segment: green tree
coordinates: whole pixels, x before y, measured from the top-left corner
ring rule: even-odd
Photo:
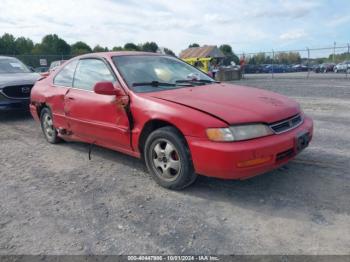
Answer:
[[[157,52],[158,48],[158,45],[154,42],[147,42],[141,45],[141,50],[147,52],[155,52],[153,53]]]
[[[235,55],[233,51],[231,46],[227,44],[224,44],[219,47],[219,48],[223,54],[224,54],[226,58],[224,60],[224,64],[227,65],[231,63],[232,61],[236,64],[239,64],[239,59],[237,55]]]
[[[13,35],[6,33],[0,37],[0,54],[9,55],[15,54],[16,53],[16,49],[15,38]]]
[[[77,42],[71,45],[71,54],[74,55],[79,55],[89,53],[93,52],[90,46],[84,42],[80,41]]]
[[[34,46],[34,44],[32,40],[28,38],[22,37],[20,37],[15,40],[15,46],[16,54],[30,54]]]
[[[105,52],[109,51],[107,47],[105,47],[105,48],[99,45],[97,45],[93,48],[93,52]]]
[[[277,53],[275,56],[275,62],[281,64],[299,64],[301,61],[301,57],[299,53],[300,52],[280,52],[282,53]]]
[[[227,56],[232,56],[233,54],[232,48],[231,46],[227,44],[224,44],[219,47],[219,48],[224,55]]]
[[[123,49],[124,48],[120,46],[116,46],[112,48],[112,51],[122,51]]]
[[[267,62],[266,54],[262,52],[259,53],[255,55],[256,64],[266,64]]]
[[[164,53],[168,55],[175,56],[176,56],[174,52],[171,50],[167,48],[164,48]]]
[[[346,52],[346,53],[335,54],[334,59],[335,62],[337,63],[342,62],[346,60],[350,60],[350,56],[349,53]],[[330,55],[329,55],[328,59],[324,58],[329,62],[333,62],[333,54],[332,54]]]
[[[140,50],[139,46],[138,46],[133,43],[126,43],[124,46],[124,50],[129,51],[140,51]]]
[[[200,47],[200,45],[196,43],[193,43],[188,46],[190,48]]]
[[[46,35],[42,40],[40,44],[36,44],[34,47],[33,52],[35,54],[45,54],[50,55],[48,54],[59,55],[69,55],[71,50],[71,48],[69,44],[64,40],[60,38],[55,34],[49,34],[51,35]]]
[[[248,58],[247,56],[248,64],[255,65],[257,64],[256,59],[256,57],[254,56],[249,56]]]

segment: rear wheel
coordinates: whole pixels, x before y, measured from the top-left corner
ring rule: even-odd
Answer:
[[[184,139],[180,133],[174,127],[163,127],[150,134],[146,141],[144,152],[144,156],[147,167],[152,176],[158,184],[166,188],[173,189],[182,189],[192,184],[195,180],[197,176],[195,174],[191,158],[190,152]]]
[[[51,112],[49,108],[43,108],[41,112],[41,118],[40,116],[42,130],[44,134],[47,141],[52,144],[55,144],[61,141],[61,140],[58,136],[58,134],[56,130],[53,125],[53,121]]]

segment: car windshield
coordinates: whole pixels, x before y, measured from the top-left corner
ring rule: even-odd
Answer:
[[[201,71],[176,58],[166,56],[136,55],[128,55],[126,56],[119,56],[113,57],[113,61],[124,79],[132,90],[136,92],[148,92],[171,89],[184,87],[202,85],[216,82],[214,80]]]
[[[13,58],[0,58],[0,74],[11,73],[29,73],[31,72],[28,67],[23,64],[22,62],[17,59]]]

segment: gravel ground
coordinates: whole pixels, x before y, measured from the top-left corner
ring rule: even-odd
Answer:
[[[270,78],[279,79],[308,79],[306,78],[313,79],[338,79],[342,80],[346,79],[350,80],[350,73],[346,74],[345,72],[339,73],[330,72],[324,73],[316,73],[312,71],[308,72],[303,72],[281,73],[274,73],[272,76],[272,73],[266,73],[250,74],[246,74],[245,73],[244,78],[249,79],[272,79]]]
[[[66,143],[51,145],[45,141],[38,124],[34,122],[28,114],[0,113],[0,254],[305,254],[350,254],[350,149],[350,80],[340,79],[274,79],[257,79],[251,78],[237,83],[244,85],[261,87],[293,97],[301,103],[305,112],[311,115],[316,123],[313,143],[294,160],[280,169],[246,181],[229,181],[200,177],[192,187],[180,192],[169,191],[160,187],[151,179],[140,161],[116,152],[97,147],[92,151],[92,160],[88,160],[88,145],[80,143]]]

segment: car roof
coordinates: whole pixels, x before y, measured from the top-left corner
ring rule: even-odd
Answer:
[[[124,56],[136,56],[140,55],[155,56],[164,56],[164,54],[148,52],[134,51],[114,51],[112,52],[106,52],[90,53],[78,56],[75,58],[93,57],[91,56],[98,57],[107,57]]]

